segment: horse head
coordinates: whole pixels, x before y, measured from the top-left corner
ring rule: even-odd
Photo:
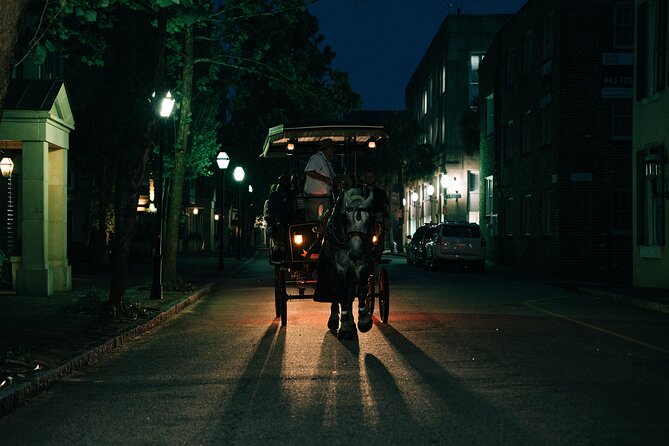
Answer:
[[[345,215],[346,225],[346,238],[348,250],[348,256],[351,261],[360,261],[367,252],[370,246],[373,228],[372,221],[372,203],[373,195],[371,192],[365,200],[360,189],[349,189],[344,196],[344,206],[341,212]]]

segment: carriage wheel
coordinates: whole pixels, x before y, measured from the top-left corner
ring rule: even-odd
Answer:
[[[281,325],[285,327],[287,324],[287,303],[286,280],[286,271],[281,268],[280,273],[280,300],[279,305],[280,309]]]
[[[388,322],[389,310],[389,288],[388,273],[386,269],[382,268],[379,274],[379,308],[381,320],[384,324]]]
[[[374,274],[370,275],[368,285],[367,300],[366,304],[370,314],[370,316],[373,315],[375,307],[375,292],[376,294],[375,285],[375,279]]]
[[[281,266],[275,266],[275,284],[274,288],[275,310],[275,316],[278,317],[280,316],[281,288],[280,284],[281,276]]]

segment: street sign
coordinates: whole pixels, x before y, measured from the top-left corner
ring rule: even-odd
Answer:
[[[461,198],[461,194],[457,193],[459,194],[446,194],[446,198],[449,199],[457,199]]]

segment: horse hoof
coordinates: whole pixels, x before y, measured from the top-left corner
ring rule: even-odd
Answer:
[[[357,324],[358,328],[362,333],[366,333],[367,332],[372,328],[373,324],[371,315],[368,310],[363,312],[359,313],[358,323]]]
[[[342,330],[340,329],[337,334],[338,339],[341,340],[350,340],[356,338],[357,334],[357,332],[355,329],[351,330]]]
[[[339,318],[338,314],[334,313],[332,313],[329,318],[327,323],[328,329],[333,330],[337,330],[339,327]]]

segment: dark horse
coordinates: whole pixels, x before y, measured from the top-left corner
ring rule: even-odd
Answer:
[[[327,296],[332,302],[332,312],[327,326],[334,331],[339,327],[338,337],[341,339],[355,337],[356,331],[352,310],[354,298],[358,297],[359,307],[358,328],[362,333],[370,330],[372,326],[371,314],[365,305],[372,258],[372,237],[374,229],[372,207],[372,194],[364,198],[360,189],[354,188],[341,193],[332,211],[326,221],[324,242],[319,259],[315,294],[317,299]],[[341,306],[341,325],[339,326],[338,307]]]

